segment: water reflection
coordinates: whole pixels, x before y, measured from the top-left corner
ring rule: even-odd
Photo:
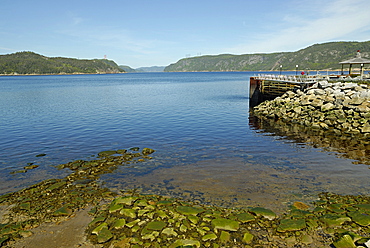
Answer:
[[[370,165],[370,137],[366,137],[363,135],[342,135],[340,136],[323,130],[319,130],[292,123],[286,123],[280,120],[266,119],[261,119],[251,114],[249,119],[250,121],[250,126],[254,129],[258,130],[257,133],[264,133],[270,135],[274,135],[282,137],[288,141],[292,142],[292,141],[303,146],[308,145],[317,148],[321,148],[328,152],[332,152],[341,158],[353,159],[353,164],[363,164]]]

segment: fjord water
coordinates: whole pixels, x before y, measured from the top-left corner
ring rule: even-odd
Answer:
[[[101,75],[26,76],[0,77],[0,114],[1,122],[0,145],[0,194],[20,189],[45,179],[62,177],[70,172],[56,170],[55,165],[79,159],[90,159],[100,151],[135,147],[156,149],[152,160],[128,167],[124,165],[112,173],[101,176],[101,183],[113,190],[137,189],[143,193],[154,193],[194,200],[205,203],[237,207],[251,205],[258,205],[274,207],[298,200],[307,202],[315,198],[319,192],[326,191],[343,194],[369,194],[370,172],[366,164],[354,164],[352,159],[338,157],[336,151],[325,150],[303,140],[298,141],[260,128],[254,124],[249,112],[249,78],[255,72],[215,72],[211,73],[137,73]],[[33,163],[40,166],[25,173],[10,174],[21,169],[28,163]],[[36,157],[39,153],[47,156]]]

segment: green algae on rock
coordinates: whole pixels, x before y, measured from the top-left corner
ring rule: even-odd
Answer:
[[[339,239],[332,244],[337,248],[356,248],[356,246],[350,235],[345,235],[343,236]]]
[[[343,223],[351,221],[351,220],[348,216],[344,215],[334,214],[327,214],[322,216],[318,219],[322,222],[328,227],[337,227],[342,225]]]
[[[348,215],[352,220],[353,221],[358,224],[362,226],[369,226],[370,224],[370,215],[366,214],[367,213],[362,213],[358,211],[356,211],[348,213]]]
[[[282,219],[280,222],[280,224],[277,229],[277,231],[281,232],[292,231],[297,231],[306,228],[306,223],[304,219]]]
[[[258,216],[261,216],[267,219],[272,220],[276,218],[277,216],[274,212],[268,209],[267,209],[260,207],[256,207],[249,210],[252,214],[253,213]]]
[[[252,214],[248,213],[238,213],[240,214],[236,214],[237,219],[243,223],[250,222],[255,220],[255,218]]]
[[[122,150],[101,152],[97,159],[88,161],[82,160],[78,160],[57,166],[60,169],[70,169],[72,173],[62,179],[49,179],[16,192],[0,196],[0,204],[7,205],[8,211],[2,218],[0,225],[0,245],[7,242],[11,242],[24,236],[28,229],[39,226],[42,222],[58,222],[68,219],[75,212],[86,207],[96,205],[103,200],[114,200],[115,193],[111,192],[107,189],[101,187],[97,180],[101,175],[112,172],[118,166],[123,166],[127,164],[140,162],[139,159],[150,159],[139,152],[133,153]],[[130,205],[130,201],[134,201],[136,199],[122,199],[118,198],[111,208],[111,213],[122,211],[123,206]],[[100,243],[104,243],[112,238],[108,229],[96,234]],[[107,220],[100,216],[89,225],[93,226]],[[116,223],[116,228],[121,227],[122,223]],[[36,167],[36,165],[29,164],[28,166]],[[154,150],[145,150],[148,152],[154,152]]]
[[[295,204],[290,211],[278,217],[272,210],[259,207],[238,209],[230,209],[193,203],[157,195],[141,195],[134,190],[118,195],[103,188],[96,182],[100,175],[111,172],[118,166],[138,162],[146,157],[143,152],[132,153],[125,151],[102,153],[98,159],[89,161],[77,160],[58,167],[69,169],[73,172],[64,179],[53,179],[47,180],[20,191],[0,196],[0,204],[7,204],[10,210],[0,224],[0,245],[9,244],[15,240],[33,234],[29,230],[43,222],[62,221],[70,217],[77,210],[90,206],[94,206],[90,212],[94,219],[85,229],[90,240],[101,247],[214,247],[267,247],[306,246],[316,247],[327,246],[344,247],[348,244],[358,246],[370,242],[368,218],[370,211],[370,198],[366,196],[344,196],[328,193],[319,194],[320,200],[313,202],[313,211],[300,204]]]
[[[212,220],[212,224],[213,228],[218,229],[220,229],[228,231],[237,231],[239,228],[239,223],[236,221],[224,218],[219,218]]]
[[[188,206],[178,206],[176,209],[176,211],[182,214],[187,215],[196,215],[202,212],[204,212],[204,210],[199,208]]]
[[[247,244],[253,243],[252,242],[252,241],[254,237],[254,235],[249,232],[245,232],[243,236],[243,237],[242,241]]]

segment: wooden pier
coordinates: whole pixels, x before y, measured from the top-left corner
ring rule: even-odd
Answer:
[[[282,75],[266,74],[257,74],[259,75],[250,78],[250,103],[251,107],[258,105],[260,102],[273,99],[284,94],[286,92],[298,88],[302,90],[312,85],[318,81],[318,78],[311,77],[293,76]]]

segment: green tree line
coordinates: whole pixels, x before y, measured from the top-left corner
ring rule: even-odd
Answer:
[[[357,55],[357,50],[361,51],[362,57],[366,58],[370,58],[370,41],[364,42],[332,42],[313,45],[295,52],[268,53],[236,55],[226,54],[210,56],[212,55],[186,58],[182,59],[177,62],[166,67],[165,72],[181,71],[259,71],[280,70],[280,65],[283,70],[295,70],[297,65],[300,70],[330,70],[341,69],[339,62],[353,58]]]
[[[17,74],[25,75],[28,74],[62,74],[85,73],[115,73],[124,72],[114,61],[102,59],[84,60],[70,58],[56,57],[48,57],[37,54],[33,52],[17,52],[17,53],[5,55],[0,55],[0,74],[12,75]]]

